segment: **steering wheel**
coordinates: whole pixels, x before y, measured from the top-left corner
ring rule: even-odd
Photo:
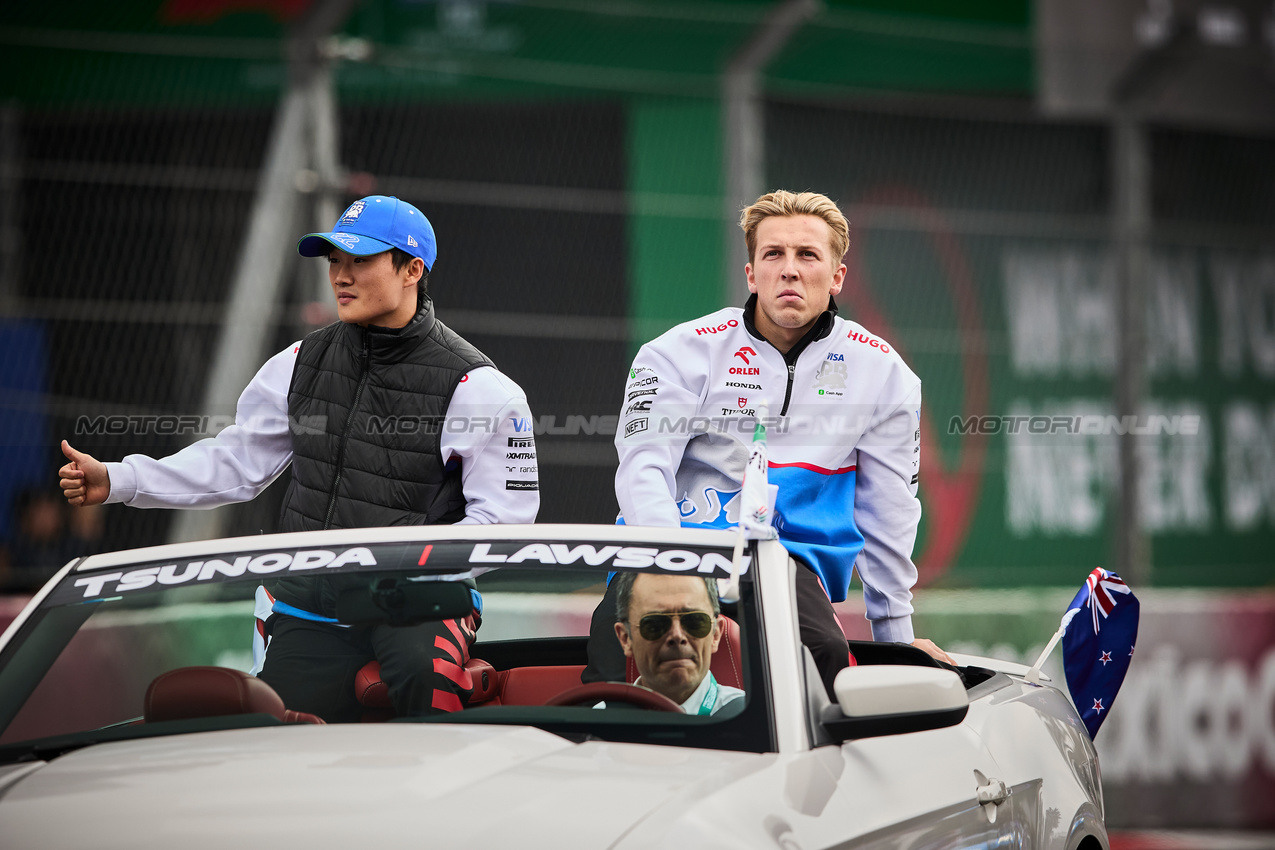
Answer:
[[[676,713],[684,713],[682,707],[662,694],[630,684],[607,682],[585,684],[571,688],[549,699],[545,704],[549,706],[566,706],[592,704],[602,701],[625,703],[639,708]]]

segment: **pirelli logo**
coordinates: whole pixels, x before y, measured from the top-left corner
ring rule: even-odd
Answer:
[[[511,437],[507,439],[509,448],[534,448],[534,438]]]
[[[506,480],[506,490],[513,490],[538,491],[538,482],[534,481],[510,480]]]

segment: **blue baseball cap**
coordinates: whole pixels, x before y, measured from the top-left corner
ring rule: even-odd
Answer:
[[[311,257],[327,256],[334,247],[356,256],[367,256],[398,248],[412,256],[421,258],[427,270],[431,269],[437,255],[436,238],[431,224],[418,208],[406,202],[390,196],[373,195],[361,199],[351,204],[338,220],[330,232],[307,234],[298,241],[298,251],[302,256]]]

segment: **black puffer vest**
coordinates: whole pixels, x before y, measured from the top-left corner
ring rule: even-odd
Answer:
[[[452,397],[463,376],[476,367],[494,365],[479,351],[436,319],[429,300],[403,329],[369,328],[338,322],[306,335],[297,354],[288,396],[289,421],[292,433],[292,480],[283,500],[280,531],[454,523],[464,517],[465,503],[459,467],[445,468],[441,454],[442,427]],[[322,616],[334,616],[335,593],[362,580],[350,576],[322,579],[276,579],[265,584],[278,599]]]
[[[309,334],[303,341],[295,363],[288,398],[293,455],[291,484],[283,500],[280,531],[451,523],[463,517],[465,504],[459,468],[445,469],[440,450],[443,420],[458,383],[469,370],[493,364],[481,352],[435,319],[432,302],[428,301],[403,329],[365,328],[339,322]]]

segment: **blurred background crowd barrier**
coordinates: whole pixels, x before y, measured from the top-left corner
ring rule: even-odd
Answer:
[[[984,607],[958,623],[967,630],[1014,615],[1040,631],[978,644],[1017,657],[1046,640],[1054,624],[1014,609],[1016,587],[1068,598],[1096,564],[1118,570],[1141,596],[1158,648],[1132,669],[1199,678],[1185,660],[1237,670],[1259,711],[1176,713],[1221,755],[1107,769],[1113,822],[1275,826],[1275,705],[1271,699],[1275,510],[1275,10],[1264,0],[1001,0],[956,4],[925,0],[524,0],[128,0],[107,4],[81,1],[8,7],[0,44],[0,567],[8,588],[26,590],[74,554],[203,537],[273,531],[287,473],[255,502],[209,512],[63,509],[54,489],[60,438],[103,459],[169,453],[232,422],[237,394],[268,356],[336,317],[322,265],[295,256],[298,235],[329,227],[349,200],[377,191],[420,205],[437,230],[440,254],[429,283],[440,315],[527,390],[535,422],[544,521],[612,522],[615,420],[627,367],[638,345],[679,322],[745,299],[738,209],[771,188],[823,191],[841,204],[853,228],[840,310],[895,346],[923,379],[922,528],[916,552],[926,603],[956,592]],[[1225,760],[1226,735],[1239,722],[1266,755]],[[1237,606],[1249,628],[1222,633],[1204,624]],[[1250,803],[1218,807],[1190,790],[1228,788]],[[1114,728],[1144,724],[1152,741],[1167,721],[1149,712]]]

